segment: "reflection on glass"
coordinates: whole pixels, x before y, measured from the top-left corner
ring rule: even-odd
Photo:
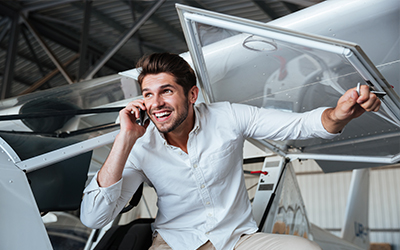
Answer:
[[[264,227],[265,228],[271,229],[271,231],[265,231],[268,233],[285,234],[296,235],[306,238],[312,239],[313,237],[310,230],[310,224],[306,212],[304,203],[302,199],[293,167],[290,162],[285,168],[282,179],[277,189],[275,198],[267,217],[266,223]]]
[[[208,33],[197,30],[197,34],[202,34],[198,38],[208,76],[209,86],[209,95],[213,97],[213,101],[226,101],[282,110],[288,112],[302,112],[309,111],[318,107],[334,107],[337,101],[348,89],[356,87],[357,83],[366,84],[361,76],[342,54],[332,52],[309,46],[295,44],[290,41],[283,41],[225,29],[217,27],[213,28],[206,26],[214,31]],[[276,142],[267,140],[270,144],[285,150],[293,148],[310,153],[371,155],[371,149],[381,156],[392,156],[398,153],[400,148],[399,125],[382,109],[377,113],[367,113],[350,123],[341,135],[330,141],[319,139],[312,139],[303,141],[283,142]],[[395,132],[394,146],[388,143],[379,142],[380,150],[373,150],[376,145],[376,136],[383,135],[382,140],[394,140],[385,137],[389,131]],[[196,23],[195,27],[203,27],[203,24]],[[383,65],[382,70],[393,65]]]
[[[36,114],[30,118],[6,120],[0,120],[0,135],[17,153],[21,159],[26,159],[35,155],[49,152],[56,149],[110,132],[119,128],[115,123],[117,119],[119,110],[123,107],[131,100],[140,96],[140,88],[134,79],[118,75],[112,75],[83,82],[51,89],[44,91],[40,91],[25,95],[5,100],[0,103],[0,118],[11,115],[29,115]],[[90,109],[97,109],[101,108],[105,109],[115,107],[114,112],[94,113]],[[72,113],[84,110],[88,113],[81,115],[76,115]],[[25,149],[27,144],[31,145],[29,150]],[[68,112],[68,114],[57,115],[61,112]],[[42,115],[46,117],[39,117],[36,115]]]
[[[277,46],[276,42],[272,39],[267,39],[250,35],[252,36],[247,37],[243,42],[243,46],[248,49],[251,50],[258,52],[271,51],[276,51],[278,47]]]
[[[89,237],[91,230],[83,225],[80,220],[79,217],[74,215],[74,213],[60,212],[50,212],[42,217],[44,223],[51,242],[52,246],[54,250],[66,250],[70,249],[79,250],[83,250]]]
[[[8,99],[4,101],[0,102],[0,115],[25,114],[37,113],[38,114],[46,114],[52,112],[72,111],[77,110],[120,106],[126,102],[125,100],[133,98],[141,94],[137,84],[133,79],[129,79],[118,75],[113,75],[92,80],[42,91],[35,92],[31,94]],[[65,116],[53,117],[32,119],[23,119],[22,121],[28,128],[22,128],[25,126],[20,126],[22,130],[38,132],[54,132],[55,130],[66,131],[62,126],[68,123],[72,126],[74,115],[67,115]],[[101,114],[97,114],[97,120],[87,118],[90,114],[84,116],[85,122],[76,122],[75,129],[79,129],[103,124],[115,121],[118,111],[113,114],[105,113]],[[18,125],[16,128],[15,123],[7,124],[7,121],[0,121],[0,130],[18,130]],[[47,125],[52,128],[46,128]]]
[[[203,52],[212,87],[213,94],[217,101],[229,101],[249,104],[264,107],[280,108],[292,112],[302,112],[307,111],[321,104],[332,105],[332,98],[326,98],[321,95],[326,94],[337,97],[363,80],[354,70],[350,64],[339,55],[308,47],[298,46],[284,42],[256,36],[249,34],[241,34],[230,38],[217,41],[207,47],[203,47]],[[311,95],[318,103],[303,100],[303,95]],[[219,64],[219,69],[223,68],[223,72],[214,72],[215,64]],[[215,58],[217,48],[219,58]],[[200,39],[210,39],[204,36]]]

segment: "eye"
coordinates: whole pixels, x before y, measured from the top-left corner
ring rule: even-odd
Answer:
[[[144,98],[149,98],[153,95],[150,93],[145,93],[143,94]]]
[[[165,88],[164,93],[168,94],[172,93],[172,90],[168,89],[166,89]]]

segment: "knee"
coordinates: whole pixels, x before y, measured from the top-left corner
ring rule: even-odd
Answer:
[[[248,242],[247,248],[241,248],[244,249],[257,249],[280,250],[291,249],[302,250],[322,250],[318,244],[307,239],[298,236],[289,235],[275,234],[261,233],[257,233],[252,236],[248,238]],[[252,246],[259,246],[255,247]]]
[[[286,249],[309,250],[322,250],[320,246],[316,243],[304,238],[296,236],[291,236],[291,237],[286,239],[287,246],[288,248]]]

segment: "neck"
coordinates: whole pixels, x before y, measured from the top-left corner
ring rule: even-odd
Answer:
[[[183,123],[173,131],[166,133],[164,133],[164,136],[168,143],[168,144],[181,148],[185,153],[189,153],[187,151],[187,143],[189,136],[189,134],[192,130],[194,126],[195,119],[194,110],[193,106],[191,106],[187,117]]]

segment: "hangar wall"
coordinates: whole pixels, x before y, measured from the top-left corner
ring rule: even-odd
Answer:
[[[320,169],[313,161],[309,160],[295,165],[298,181],[303,197],[306,206],[307,212],[311,222],[335,234],[340,237],[340,232],[344,222],[345,212],[351,177],[351,171],[325,174]],[[395,165],[377,168],[373,168],[370,175],[369,225],[370,231],[370,241],[378,243],[387,243],[391,244],[393,250],[400,250],[400,185],[398,181],[400,178],[400,164]]]

